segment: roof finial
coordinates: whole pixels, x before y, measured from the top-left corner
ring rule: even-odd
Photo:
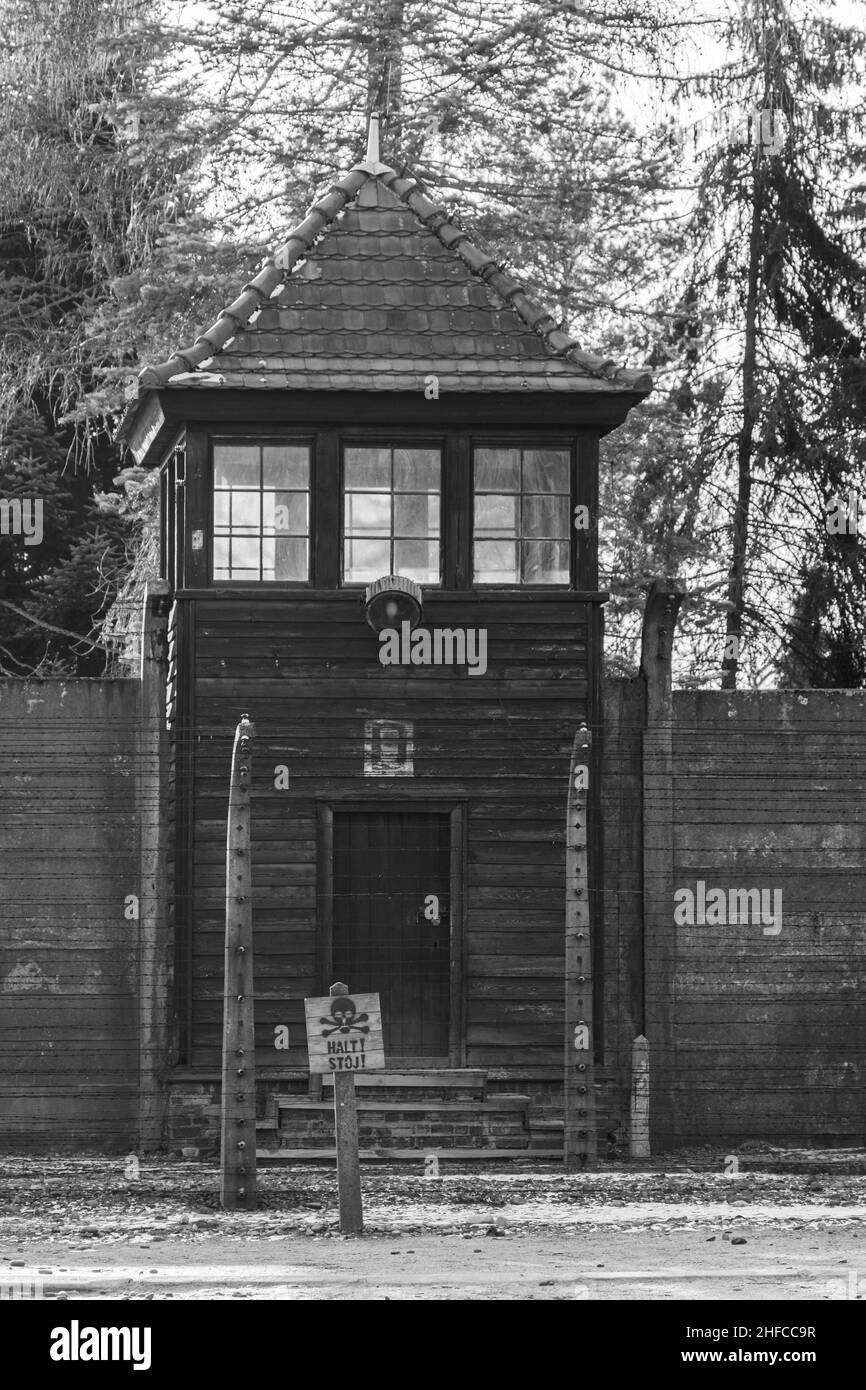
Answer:
[[[380,153],[380,127],[381,113],[377,111],[371,111],[368,120],[367,147],[365,161],[352,167],[360,169],[372,176],[384,173],[394,173],[393,169],[381,162]]]
[[[379,114],[371,111],[368,122],[367,149],[365,162],[369,165],[379,164],[380,160],[379,129]]]

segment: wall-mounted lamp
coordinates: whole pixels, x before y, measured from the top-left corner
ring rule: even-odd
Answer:
[[[391,575],[376,580],[367,587],[364,600],[364,610],[367,623],[378,633],[387,628],[399,630],[403,621],[408,621],[412,630],[421,622],[423,611],[423,593],[421,587],[409,578]]]

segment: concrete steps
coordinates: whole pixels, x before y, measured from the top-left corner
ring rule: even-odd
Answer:
[[[355,1079],[361,1157],[399,1159],[418,1162],[430,1154],[444,1159],[470,1157],[526,1157],[532,1145],[529,1095],[488,1092],[485,1072],[464,1069],[450,1071],[382,1072]],[[295,1161],[331,1159],[334,1130],[332,1083],[321,1088],[313,1087],[310,1095],[273,1095],[267,1117],[256,1122],[258,1151],[262,1160]]]

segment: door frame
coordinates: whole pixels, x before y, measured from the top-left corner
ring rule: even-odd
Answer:
[[[432,813],[449,816],[450,941],[449,950],[450,985],[449,990],[449,1029],[448,1064],[452,1069],[466,1065],[464,929],[465,831],[465,799],[455,800],[408,799],[392,800],[380,796],[359,797],[354,793],[349,796],[333,795],[317,799],[317,929],[316,960],[318,987],[321,995],[326,995],[332,982],[333,933],[333,821],[335,812]],[[399,1064],[401,1070],[426,1070],[421,1060]]]

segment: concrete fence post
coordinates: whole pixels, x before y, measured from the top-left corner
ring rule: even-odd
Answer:
[[[169,999],[173,962],[167,898],[168,876],[167,848],[168,820],[166,801],[166,643],[170,587],[165,579],[148,580],[144,601],[140,662],[139,733],[137,752],[137,789],[139,832],[138,1000],[139,1010],[139,1148],[143,1153],[162,1147],[166,1104],[165,1071],[170,1059]]]
[[[245,714],[236,728],[232,757],[227,823],[225,936],[221,1106],[221,1170],[220,1198],[223,1208],[254,1210],[256,1203],[256,1067],[255,1052],[250,792],[251,788],[254,727]]]
[[[650,1131],[654,1150],[668,1146],[674,1139],[675,1121],[672,1089],[673,1053],[675,945],[673,916],[674,862],[672,657],[674,633],[684,590],[673,582],[655,580],[649,588],[643,622],[641,672],[645,690],[645,726],[643,736],[643,843],[644,985],[645,1033],[653,1057],[654,1079],[650,1117]]]
[[[595,1035],[593,1005],[593,983],[592,920],[589,896],[588,859],[589,826],[588,821],[591,733],[586,725],[582,725],[574,739],[570,766],[566,821],[565,991],[564,1132],[564,1161],[566,1165],[593,1165],[597,1156],[597,1145],[594,1077]]]

